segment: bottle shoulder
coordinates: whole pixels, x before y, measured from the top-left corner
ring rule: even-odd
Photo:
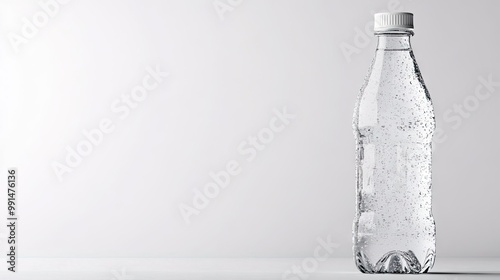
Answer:
[[[435,126],[434,112],[430,96],[412,52],[408,51],[391,51],[377,52],[368,74],[358,96],[353,121],[353,127],[358,134],[362,131],[383,135],[385,133],[395,133],[411,140],[418,139],[425,141],[432,136]]]

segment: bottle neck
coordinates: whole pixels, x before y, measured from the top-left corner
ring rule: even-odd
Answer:
[[[380,32],[375,34],[378,38],[377,50],[383,50],[387,51],[396,50],[411,50],[410,38],[413,34],[413,32],[409,31],[406,32]]]

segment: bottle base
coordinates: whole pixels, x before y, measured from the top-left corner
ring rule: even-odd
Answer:
[[[423,265],[422,266],[411,250],[407,251],[396,251],[391,251],[385,254],[379,259],[375,265],[371,264],[366,256],[362,252],[357,252],[355,256],[355,261],[359,270],[364,273],[383,273],[406,274],[412,274],[425,273],[433,267],[435,254],[433,250],[429,250]]]

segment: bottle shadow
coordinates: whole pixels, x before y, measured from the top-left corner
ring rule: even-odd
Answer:
[[[500,272],[427,272],[427,274],[449,275],[463,275],[480,276],[500,276]]]

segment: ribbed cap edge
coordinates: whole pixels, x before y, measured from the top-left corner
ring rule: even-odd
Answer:
[[[374,32],[384,31],[407,30],[413,30],[414,27],[413,22],[413,14],[406,12],[400,12],[396,13],[376,13],[374,16]]]

